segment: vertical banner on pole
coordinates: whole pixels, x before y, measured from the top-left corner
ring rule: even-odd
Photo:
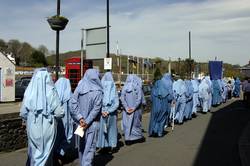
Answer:
[[[223,67],[223,62],[221,61],[209,61],[209,71],[211,80],[222,79],[223,75],[222,77],[223,71],[222,72]]]

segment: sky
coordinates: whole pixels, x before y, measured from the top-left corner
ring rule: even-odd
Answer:
[[[118,41],[122,54],[133,55],[144,57],[160,57],[166,59],[177,60],[179,57],[183,59],[188,57],[188,32],[191,31],[192,41],[192,58],[200,62],[217,59],[229,63],[242,65],[247,64],[250,59],[250,0],[126,0],[110,0],[110,51],[116,53],[116,41]],[[13,39],[17,39],[23,42],[25,41],[36,47],[42,44],[51,50],[55,50],[55,32],[50,29],[46,19],[48,17],[56,14],[56,0],[0,0],[0,38],[6,41]],[[60,52],[80,50],[81,28],[97,27],[106,25],[106,0],[61,0],[61,15],[65,16],[69,18],[69,22],[65,30],[60,33]]]

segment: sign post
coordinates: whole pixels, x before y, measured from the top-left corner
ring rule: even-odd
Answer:
[[[112,58],[104,58],[104,69],[107,70],[112,70]]]

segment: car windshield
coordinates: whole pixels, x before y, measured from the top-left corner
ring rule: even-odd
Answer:
[[[15,86],[20,86],[21,85],[21,81],[19,80],[15,82]]]
[[[143,92],[147,95],[149,95],[151,91],[151,89],[149,85],[143,85]]]
[[[22,85],[24,86],[28,86],[28,85],[30,81],[29,79],[25,79],[24,81],[23,79]]]

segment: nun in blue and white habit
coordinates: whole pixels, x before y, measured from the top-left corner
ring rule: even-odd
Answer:
[[[151,94],[152,108],[150,116],[149,131],[149,136],[156,136],[161,137],[163,136],[164,128],[165,125],[168,118],[168,114],[170,113],[172,98],[173,100],[173,96],[170,89],[167,87],[165,82],[164,82],[162,78],[161,80],[157,80],[154,84]]]
[[[222,79],[224,80],[220,80],[222,81],[222,86],[223,90],[222,95],[222,102],[226,103],[225,102],[227,101],[228,95],[228,88],[226,80]]]
[[[204,113],[208,112],[209,108],[210,92],[211,91],[210,88],[209,84],[205,78],[203,78],[199,86],[199,97],[201,100],[202,112],[204,112]]]
[[[138,82],[138,78],[134,75],[130,74],[127,78],[121,94],[121,101],[124,108],[125,109],[122,114],[122,122],[125,139],[126,143],[133,141],[143,140],[142,126],[141,122],[142,118],[142,111],[143,97],[143,93],[140,84],[142,84]]]
[[[97,147],[100,148],[109,148],[107,147],[115,148],[117,145],[117,109],[119,105],[119,99],[115,84],[113,78],[112,73],[110,72],[106,72],[108,73],[105,73],[101,81],[103,89],[103,93],[102,110],[102,115],[100,121],[100,127],[98,137]]]
[[[222,98],[223,92],[223,83],[221,79],[216,80],[218,81],[220,88],[220,94],[221,94],[219,99],[220,105],[223,101],[223,96]]]
[[[61,105],[64,109],[65,113],[65,115],[62,119],[58,121],[57,135],[55,151],[57,155],[63,156],[71,149],[71,145],[73,134],[73,120],[71,116],[71,104],[70,100],[72,95],[70,82],[68,79],[61,77],[63,78],[59,78],[55,84],[56,89],[58,93],[61,104]]]
[[[233,96],[236,97],[240,97],[240,90],[241,92],[240,88],[241,82],[239,78],[237,77],[234,82],[233,91]]]
[[[212,106],[212,101],[213,87],[212,82],[209,76],[206,76],[205,79],[209,89],[208,90],[208,99],[209,97],[208,102],[208,110],[210,110]]]
[[[136,84],[136,86],[137,86],[141,89],[142,93],[141,91],[142,99],[141,97],[142,101],[142,105],[146,106],[144,105],[146,105],[146,101],[144,93],[142,87],[142,79],[136,75],[134,75],[135,80],[134,78],[134,80]]]
[[[193,103],[192,114],[196,114],[197,113],[197,109],[200,104],[198,92],[199,92],[199,83],[197,79],[192,79],[194,80],[191,80],[193,88]]]
[[[186,91],[185,95],[186,93],[186,104],[184,113],[184,117],[189,120],[192,119],[192,115],[193,103],[193,90],[194,92],[192,82],[189,80],[185,80]]]
[[[103,94],[101,82],[99,78],[99,72],[95,69],[88,69],[85,73],[83,78],[79,83],[75,90],[71,100],[72,104],[72,116],[76,123],[83,127],[85,132],[83,137],[79,139],[79,148],[78,146],[80,165],[83,166],[91,166],[93,161],[94,155],[96,149],[97,137],[99,128],[99,124],[101,112]]]
[[[28,160],[26,165],[35,166],[53,165],[53,149],[56,138],[57,130],[57,120],[64,116],[64,110],[62,106],[53,82],[50,75],[45,68],[36,70],[24,94],[24,98],[20,112],[20,115],[26,123],[27,134],[28,140]]]
[[[186,107],[186,93],[187,91],[184,81],[180,79],[179,79],[173,83],[173,90],[176,102],[176,106],[175,119],[178,123],[182,124],[183,123],[185,107]]]
[[[221,102],[222,88],[219,83],[219,80],[212,80],[213,89],[212,100],[212,105],[213,105],[215,106],[220,104]]]
[[[174,100],[173,87],[173,83],[172,78],[170,73],[165,73],[162,78],[162,80],[166,89],[168,89],[169,92],[167,93],[169,93],[168,98],[169,99],[168,102],[167,106],[168,108],[167,107],[168,111],[168,117],[166,123],[165,128],[169,126],[167,125],[172,121],[170,120],[174,118],[171,116],[174,116],[174,112],[171,113],[171,105],[172,105]]]

